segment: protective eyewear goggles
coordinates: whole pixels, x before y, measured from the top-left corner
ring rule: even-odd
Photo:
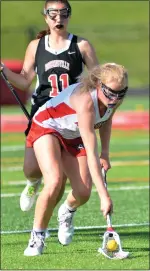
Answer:
[[[101,81],[101,87],[103,94],[104,92],[105,97],[111,100],[116,99],[120,100],[123,99],[126,94],[127,90],[128,90],[128,86],[127,86],[123,89],[119,91],[115,91],[108,87],[103,83]]]
[[[70,9],[68,8],[58,9],[54,9],[50,8],[46,10],[44,8],[44,15],[48,15],[50,19],[54,20],[55,19],[57,15],[61,15],[59,16],[63,19],[67,19],[70,15]]]

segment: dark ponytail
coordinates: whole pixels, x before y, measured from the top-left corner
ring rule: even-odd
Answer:
[[[40,39],[45,36],[50,34],[50,29],[46,29],[48,30],[43,30],[39,32],[36,36],[36,39]]]

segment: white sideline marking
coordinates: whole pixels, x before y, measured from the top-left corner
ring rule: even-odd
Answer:
[[[136,160],[133,160],[129,161],[117,161],[111,162],[111,165],[114,166],[127,166],[138,165],[140,166],[145,165],[149,165],[149,160],[142,160],[138,161],[140,160],[134,161]],[[23,166],[15,166],[13,167],[1,167],[1,172],[8,172],[21,171],[23,170]]]
[[[2,167],[1,170],[2,172],[6,172],[19,171],[23,171],[23,166],[16,166],[12,167]]]
[[[27,184],[27,181],[25,180],[21,180],[17,181],[7,181],[9,182],[4,185],[6,186],[12,186],[25,185]],[[43,185],[43,181],[42,179],[42,183]],[[126,190],[127,185],[125,188]],[[122,181],[124,181],[123,179]],[[130,185],[129,187],[131,187]],[[135,185],[134,187],[136,187]],[[144,187],[143,185],[142,187]]]
[[[114,228],[125,227],[135,227],[146,226],[150,225],[149,223],[145,222],[143,223],[135,224],[137,223],[127,224],[113,225]],[[90,226],[80,227],[76,227],[73,229],[78,230],[82,230],[103,229],[103,228],[106,229],[106,225],[102,225],[104,226]],[[20,230],[16,231],[1,231],[0,233],[3,234],[14,234],[27,233],[32,231],[30,230]],[[49,228],[48,230],[51,232],[55,232],[58,231],[58,228]]]
[[[6,152],[13,151],[24,150],[25,149],[25,145],[17,145],[11,146],[13,145],[9,146],[8,145],[1,147],[1,152]]]
[[[26,185],[27,181],[25,180],[22,180],[18,181],[9,181],[7,185],[6,183],[5,186],[8,186],[6,185],[11,186],[9,185],[13,186],[22,185]]]
[[[132,190],[142,190],[149,189],[149,186],[120,186],[122,187],[114,188],[108,188],[109,191],[117,191]],[[22,194],[18,193],[3,193],[2,195],[1,193],[1,198],[14,197],[20,196]],[[97,192],[97,190],[96,189],[92,189],[92,192]],[[69,193],[70,191],[71,190],[67,190],[63,193]],[[39,193],[36,194],[39,195]]]
[[[129,146],[129,144],[133,145],[142,144],[149,144],[149,141],[146,139],[136,140],[128,142],[129,143],[124,142],[120,142],[120,144],[117,140],[113,140],[112,138],[111,143],[111,144],[124,145],[128,144]],[[14,151],[23,150],[25,149],[25,145],[12,145],[14,146],[10,145],[12,146],[5,145],[7,146],[2,146],[1,148],[1,152],[5,152]]]

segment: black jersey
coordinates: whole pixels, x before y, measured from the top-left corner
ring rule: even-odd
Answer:
[[[69,34],[67,42],[67,47],[60,50],[56,51],[49,46],[48,40],[49,36],[47,35],[41,38],[38,45],[36,54],[35,59],[35,70],[37,74],[37,81],[35,91],[32,96],[33,104],[40,106],[46,102],[49,99],[58,95],[60,91],[61,91],[69,85],[77,82],[77,78],[83,70],[83,66],[84,62],[77,43],[77,36],[73,35],[74,34]]]

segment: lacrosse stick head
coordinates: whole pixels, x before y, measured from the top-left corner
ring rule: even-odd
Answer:
[[[124,259],[128,257],[129,256],[129,252],[126,252],[122,250],[120,239],[118,234],[116,233],[112,227],[111,216],[111,214],[107,214],[107,231],[104,233],[103,240],[102,248],[99,248],[98,251],[100,253],[106,257],[110,259]],[[104,168],[102,168],[102,174],[105,187],[107,188],[106,172]]]
[[[126,252],[122,250],[121,244],[119,236],[112,228],[108,228],[108,229],[104,234],[103,239],[102,248],[99,248],[98,251],[100,253],[106,257],[110,259],[124,259],[128,257],[129,256],[129,252]],[[114,248],[112,246],[111,250],[108,246],[108,243],[111,241],[113,241],[115,245]]]

